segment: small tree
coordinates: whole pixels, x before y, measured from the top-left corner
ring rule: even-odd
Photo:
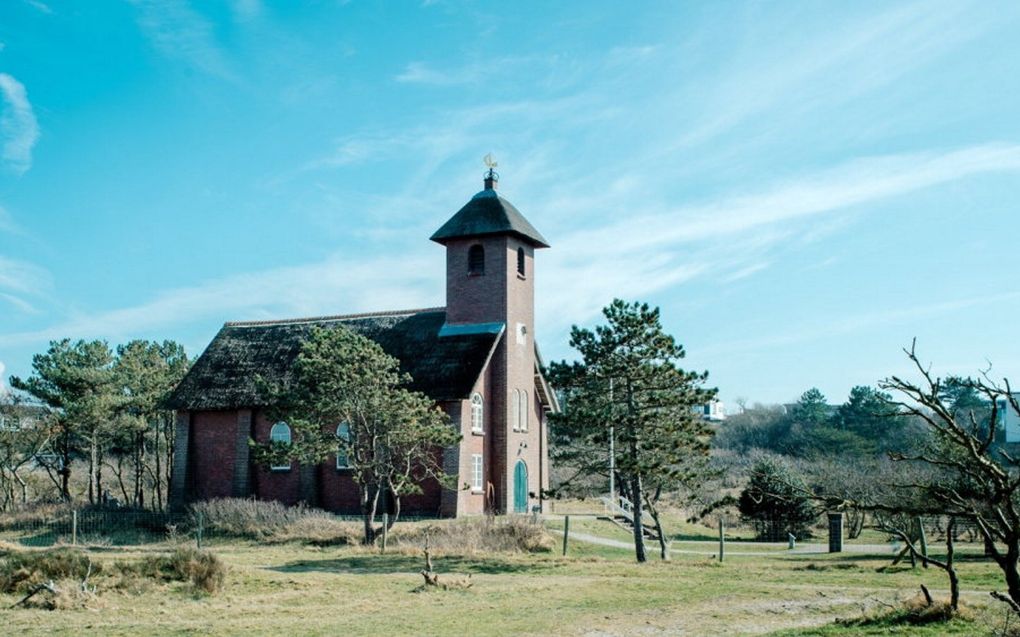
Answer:
[[[342,453],[360,490],[365,543],[372,543],[380,529],[376,529],[375,522],[381,501],[388,493],[393,499],[395,513],[388,523],[394,524],[399,516],[401,497],[421,492],[420,483],[433,478],[446,486],[453,486],[441,467],[441,451],[458,443],[460,436],[445,414],[425,395],[405,389],[411,378],[399,370],[399,361],[385,353],[377,343],[342,326],[329,329],[315,328],[303,345],[294,366],[290,382],[281,386],[264,386],[276,406],[273,416],[289,423],[293,433],[291,444],[252,442],[256,460],[266,466],[290,461],[309,466]],[[341,423],[347,426],[345,437],[338,437],[336,431]]]
[[[72,459],[79,454],[86,455],[89,471],[88,497],[91,503],[99,502],[103,490],[101,469],[106,442],[111,432],[111,417],[124,398],[117,390],[113,353],[105,341],[78,341],[73,343],[68,339],[51,342],[47,352],[33,356],[33,374],[27,380],[11,377],[11,387],[25,391],[55,411],[55,430],[51,445],[60,456],[61,494],[66,499],[70,499],[69,485]]]
[[[642,513],[647,508],[657,523],[663,560],[668,556],[667,540],[655,505],[660,494],[679,483],[696,484],[706,478],[709,467],[701,460],[707,456],[712,430],[696,413],[696,408],[714,398],[716,390],[702,388],[708,372],[685,372],[677,364],[685,355],[684,349],[661,327],[659,310],[642,303],[629,303],[616,299],[602,311],[608,323],[591,330],[573,327],[569,343],[581,354],[582,361],[553,363],[549,369],[553,384],[565,393],[565,413],[553,416],[554,437],[559,444],[555,459],[575,466],[577,475],[607,475],[609,442],[614,438],[614,465],[632,505],[633,532],[637,562],[646,562]]]
[[[759,539],[767,541],[783,541],[789,532],[801,538],[817,516],[810,503],[807,489],[801,476],[782,458],[771,456],[762,456],[753,465],[748,486],[741,492],[738,507],[743,518],[754,525]]]

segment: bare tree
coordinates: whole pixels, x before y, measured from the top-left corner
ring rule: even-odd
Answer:
[[[932,435],[931,442],[914,454],[891,453],[894,461],[923,465],[931,469],[927,476],[890,485],[890,491],[883,499],[866,504],[872,510],[917,514],[946,515],[963,520],[973,521],[1003,574],[1009,598],[1016,608],[1020,603],[1020,461],[996,443],[1004,426],[1004,413],[1007,409],[1020,416],[1020,405],[1011,390],[1009,381],[994,382],[985,371],[979,378],[955,379],[983,398],[989,408],[979,417],[977,410],[971,410],[962,417],[945,400],[944,380],[933,375],[929,366],[922,364],[916,355],[916,341],[906,353],[921,378],[917,383],[893,376],[881,382],[880,387],[897,393],[900,398],[890,401],[900,414],[912,416],[924,423]],[[906,502],[896,502],[892,497],[895,493],[906,496]]]

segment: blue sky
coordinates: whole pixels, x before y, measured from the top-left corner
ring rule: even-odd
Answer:
[[[31,357],[54,338],[176,339],[197,355],[223,322],[442,305],[444,252],[426,238],[481,187],[482,156],[491,151],[500,162],[501,190],[553,244],[537,256],[537,336],[547,358],[569,357],[569,325],[592,325],[613,296],[661,305],[665,325],[687,348],[690,367],[708,369],[724,400],[789,401],[813,385],[840,403],[851,386],[907,371],[901,349],[915,337],[937,372],[973,373],[993,362],[993,375],[1020,378],[1020,252],[1020,4],[1013,2],[608,2],[558,3],[174,1],[74,2],[5,0],[0,7],[0,359],[4,375],[29,373]]]

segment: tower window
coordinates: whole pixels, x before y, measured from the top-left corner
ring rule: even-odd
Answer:
[[[525,250],[520,246],[517,250],[517,271],[519,275],[524,276],[525,274]]]
[[[485,268],[485,258],[483,245],[475,244],[470,247],[468,254],[468,275],[480,275],[484,274]]]
[[[474,393],[471,399],[471,428],[473,433],[481,433],[484,431],[483,408],[483,401],[482,396],[478,393]]]

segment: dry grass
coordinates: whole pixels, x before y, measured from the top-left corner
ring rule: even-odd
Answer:
[[[196,591],[202,591],[210,594],[219,591],[224,583],[227,569],[224,563],[212,553],[188,547],[179,547],[168,555],[146,556],[140,560],[132,562],[118,562],[115,567],[122,575],[166,582],[178,581],[190,583]],[[130,582],[121,581],[119,587],[130,587]]]
[[[45,504],[36,504],[15,508],[0,515],[0,531],[4,531],[35,526],[42,526],[61,516],[68,516],[72,508],[69,503],[49,503]]]
[[[555,541],[543,525],[523,516],[502,516],[498,517],[473,517],[433,524],[397,525],[389,539],[398,547],[420,549],[424,544],[425,534],[428,533],[430,546],[434,550],[469,555],[481,553],[534,553],[551,551]]]
[[[222,535],[268,542],[304,542],[321,546],[354,544],[359,540],[361,533],[356,525],[339,519],[327,512],[302,506],[288,507],[274,501],[263,501],[251,499],[217,499],[193,504],[192,513],[193,517],[202,516],[204,526],[208,531]]]

